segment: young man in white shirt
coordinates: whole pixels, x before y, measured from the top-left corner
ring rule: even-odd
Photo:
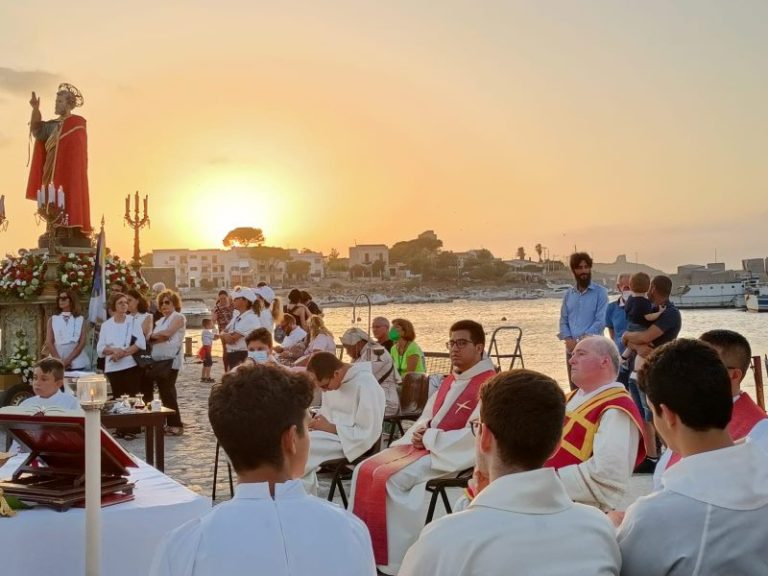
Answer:
[[[713,347],[697,340],[680,339],[655,350],[639,374],[639,384],[646,394],[652,410],[655,426],[671,450],[683,457],[663,474],[661,491],[639,499],[628,509],[617,532],[623,560],[622,575],[711,574],[768,575],[768,548],[765,543],[768,532],[768,460],[752,440],[735,445],[726,428],[732,416],[733,404],[729,373]]]
[[[317,481],[316,470],[324,461],[341,458],[353,461],[362,455],[380,441],[385,409],[385,394],[372,372],[371,363],[346,364],[329,352],[318,352],[311,357],[306,369],[322,392],[322,404],[319,412],[309,423],[311,447],[303,478],[307,491],[317,494]]]
[[[566,576],[571,574],[618,575],[621,561],[613,527],[604,514],[592,507],[573,503],[553,468],[541,468],[560,442],[565,412],[565,397],[556,382],[547,376],[530,370],[517,370],[497,375],[485,383],[480,391],[480,417],[472,421],[476,453],[475,486],[478,493],[466,510],[442,518],[428,525],[406,555],[398,576],[421,576],[427,574],[454,576],[518,574],[545,574],[549,576]]]
[[[214,433],[227,454],[237,474],[238,482],[234,498],[217,506],[205,516],[187,523],[170,533],[158,548],[150,572],[151,576],[217,576],[223,574],[247,574],[256,572],[273,576],[311,575],[326,576],[375,576],[375,569],[369,534],[364,525],[350,513],[333,504],[306,494],[299,478],[304,471],[310,447],[308,410],[313,394],[313,385],[306,376],[269,366],[258,365],[242,367],[225,375],[221,383],[213,387],[209,400],[209,417]]]

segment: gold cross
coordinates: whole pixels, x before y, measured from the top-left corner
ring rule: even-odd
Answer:
[[[470,410],[469,403],[468,401],[463,403],[458,404],[455,412],[457,415],[461,409],[465,409]]]

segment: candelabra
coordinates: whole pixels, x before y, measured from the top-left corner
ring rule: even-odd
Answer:
[[[46,232],[48,243],[48,249],[49,259],[52,259],[56,253],[56,243],[57,229],[68,226],[68,216],[65,210],[65,195],[62,187],[60,186],[57,192],[52,184],[49,184],[48,191],[43,186],[37,193],[37,203],[38,207],[35,216],[37,224],[40,224],[43,220],[46,224]]]
[[[5,207],[5,197],[3,194],[0,198],[0,231],[6,231],[8,226],[8,220],[6,216]]]
[[[126,196],[125,203],[125,211],[124,222],[134,230],[134,246],[132,266],[138,270],[141,266],[141,256],[140,249],[139,230],[145,226],[149,227],[150,221],[148,211],[148,196],[143,197],[143,216],[139,213],[139,192],[136,191],[134,197],[134,214],[132,218],[130,211],[130,194]]]

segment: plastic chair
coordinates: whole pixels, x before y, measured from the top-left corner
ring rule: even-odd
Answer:
[[[412,421],[416,421],[421,415],[428,398],[429,386],[429,380],[427,374],[413,372],[405,373],[399,392],[400,402],[400,412],[395,415],[384,417],[384,429],[389,425],[389,436],[387,442],[387,448],[391,444],[396,430],[398,430],[401,436],[405,433],[401,422],[405,420]]]

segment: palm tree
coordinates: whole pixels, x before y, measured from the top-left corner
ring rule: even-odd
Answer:
[[[538,256],[538,261],[542,263],[542,259],[543,247],[541,243],[537,243],[534,248]]]
[[[520,246],[517,250],[517,258],[520,260],[525,260],[526,253],[524,247]]]

